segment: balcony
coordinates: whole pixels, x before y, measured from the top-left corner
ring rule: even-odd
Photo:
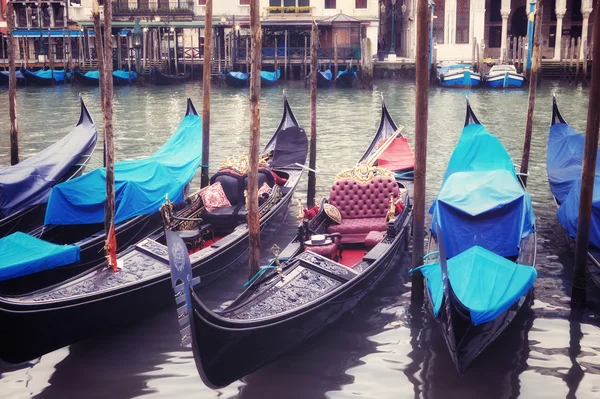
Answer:
[[[123,0],[119,0],[113,3],[113,16],[156,15],[180,15],[191,16],[194,14],[193,7],[193,0],[170,1],[156,0],[158,1],[148,0],[135,0],[131,1]]]

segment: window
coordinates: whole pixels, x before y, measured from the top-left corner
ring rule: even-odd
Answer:
[[[470,12],[470,0],[457,0],[456,23],[456,37],[455,44],[465,44],[469,43],[469,34]]]
[[[284,6],[289,7],[295,7],[296,5],[296,0],[283,0]]]
[[[250,5],[250,0],[239,0],[239,5]]]
[[[571,21],[582,21],[583,17],[581,11],[581,0],[572,0],[571,7]]]
[[[77,7],[81,6],[81,0],[70,0],[70,5],[73,6],[79,6]]]
[[[325,4],[324,8],[327,9],[335,9],[336,7],[336,0],[325,0]]]
[[[549,40],[548,44],[550,48],[554,48],[556,44],[556,26],[550,26],[549,36]]]
[[[206,0],[198,0],[198,5],[206,5]]]
[[[269,6],[272,7],[280,7],[281,5],[281,0],[269,0]]]
[[[435,2],[434,14],[433,27],[433,31],[434,41],[438,44],[444,44],[445,12],[445,0],[439,0]]]
[[[310,0],[298,0],[298,7],[306,7],[310,6]]]
[[[501,31],[502,27],[500,26],[490,26],[489,29],[489,36],[488,40],[490,49],[491,48],[500,48],[501,46],[501,36],[502,32]]]
[[[490,3],[490,22],[500,22],[502,21],[501,14],[501,1],[499,0],[491,0]]]
[[[555,11],[556,7],[556,0],[551,0],[551,5],[550,20],[552,21],[556,21],[557,19]]]
[[[367,8],[367,0],[355,0],[355,8],[358,9],[363,9]]]

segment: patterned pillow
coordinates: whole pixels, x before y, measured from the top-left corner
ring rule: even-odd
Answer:
[[[342,219],[341,215],[339,211],[334,205],[328,203],[324,203],[324,210],[327,216],[333,221],[338,224],[341,224],[342,220]]]
[[[271,188],[265,181],[258,191],[258,195],[260,198],[263,194],[268,193]]]
[[[201,197],[206,210],[210,212],[218,208],[227,206],[231,206],[231,204],[227,198],[220,182],[216,182],[211,185],[201,192]]]

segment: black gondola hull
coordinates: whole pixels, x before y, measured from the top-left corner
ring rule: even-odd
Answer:
[[[9,76],[4,74],[0,73],[0,85],[8,85],[9,83]],[[17,86],[18,85],[24,85],[26,82],[24,78],[24,77],[19,78],[18,76],[16,79]]]
[[[335,86],[339,88],[351,88],[355,87],[358,83],[358,78],[352,73],[350,74],[346,74],[338,76],[335,80]]]
[[[51,79],[41,78],[30,72],[26,70],[22,70],[23,75],[26,83],[27,85],[42,86],[51,86],[55,84],[56,83],[54,79]],[[62,83],[64,82],[59,82]]]
[[[189,80],[190,74],[188,73],[181,75],[170,75],[164,74],[160,71],[158,69],[154,69],[152,74],[153,78],[153,83],[157,85],[167,85],[182,84]]]
[[[11,327],[0,329],[0,359],[13,364],[26,361],[111,328],[131,324],[167,306],[172,305],[172,290],[168,262],[155,257],[145,257],[144,262],[156,261],[154,266],[162,268],[163,272],[150,279],[133,286],[124,285],[119,288],[98,293],[84,294],[85,286],[79,285],[71,286],[73,282],[89,274],[107,268],[104,263],[87,272],[74,277],[65,282],[25,297],[26,301],[8,297],[0,297],[0,325]],[[194,276],[201,276],[201,287],[209,284],[247,261],[248,243],[248,235],[245,234],[210,258],[193,265]],[[289,203],[293,196],[293,189],[280,203],[261,220],[261,232],[268,226],[280,224],[287,215]],[[61,300],[60,292],[77,293],[77,290],[83,290],[80,296],[73,295],[72,299]],[[106,283],[110,287],[111,271],[103,270],[107,276]],[[148,235],[141,232],[136,241]],[[162,234],[162,228],[153,232],[158,235]],[[44,292],[53,292],[45,297]],[[132,252],[136,249],[132,248],[126,252]],[[42,298],[38,302],[34,298]],[[125,255],[119,257],[127,259]]]
[[[194,354],[198,370],[204,382],[213,387],[223,387],[271,362],[289,350],[301,344],[336,321],[354,308],[400,261],[405,247],[410,216],[406,218],[405,225],[395,240],[387,255],[379,259],[377,264],[354,281],[336,295],[327,297],[313,306],[291,315],[286,315],[282,319],[268,320],[264,322],[257,321],[232,325],[223,324],[222,319],[218,319],[202,305],[195,295],[192,300],[193,312],[192,335]]]
[[[319,72],[318,74],[317,72],[317,87],[320,88],[326,88],[331,86],[331,80],[330,80],[323,76],[323,74]]]
[[[88,77],[76,70],[73,75],[76,81],[81,84],[86,86],[95,87],[93,86],[98,87],[99,85],[99,79],[93,78]]]
[[[232,87],[238,87],[240,88],[247,87],[249,83],[247,79],[240,79],[230,75],[231,74],[226,74],[225,77],[225,81],[227,86]]]

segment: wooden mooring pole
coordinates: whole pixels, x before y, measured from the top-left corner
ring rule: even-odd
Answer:
[[[417,9],[416,68],[416,103],[415,126],[415,160],[414,185],[412,259],[412,268],[417,267],[423,263],[424,249],[424,241],[426,170],[428,107],[430,58],[429,49],[429,36],[430,8],[427,0],[418,0]],[[423,279],[420,273],[414,273],[412,283],[412,295],[416,298],[421,298],[423,294]]]
[[[19,162],[18,145],[18,127],[16,109],[16,80],[15,57],[15,46],[13,33],[15,28],[14,11],[12,1],[9,1],[7,5],[7,39],[9,70],[9,108],[10,130],[10,143],[11,165],[15,165]]]
[[[333,79],[334,81],[337,76],[339,68],[339,61],[337,43],[337,33],[335,33],[334,38],[334,69],[332,77],[332,81]]]
[[[113,77],[112,28],[112,2],[108,1],[104,5],[104,38],[103,42],[104,46],[103,52],[104,60],[102,73],[104,74],[103,83],[104,100],[105,104],[103,112],[104,132],[104,136],[106,155],[106,190],[105,213],[105,226],[106,238],[105,251],[109,266],[115,271],[119,271],[116,261],[116,240],[114,228],[115,197],[114,186],[114,152],[113,129]]]
[[[588,65],[589,47],[585,46],[584,50],[583,69],[583,78],[582,83],[583,87],[587,87],[587,81],[588,71],[587,73]]]
[[[589,95],[587,120],[584,149],[578,221],[575,255],[574,273],[572,285],[573,290],[571,299],[573,303],[586,303],[586,269],[588,257],[589,235],[591,220],[592,204],[597,153],[598,147],[598,136],[600,125],[600,68],[592,66]],[[593,61],[600,60],[600,46],[596,44],[600,42],[600,24],[595,23],[593,30],[593,41],[592,57]]]
[[[275,41],[274,58],[274,65],[275,79],[277,79],[278,63],[278,41],[275,37]]]
[[[201,187],[205,187],[209,185],[209,168],[210,146],[210,102],[211,80],[211,64],[213,48],[212,43],[213,39],[212,20],[212,0],[206,0],[205,14],[206,22],[204,46],[203,75],[203,83],[202,126],[202,152]]]
[[[316,120],[317,78],[318,46],[318,26],[313,18],[311,33],[311,48],[310,52],[311,56],[310,61],[310,79],[309,83],[310,87],[310,127],[309,158],[308,186],[307,193],[307,204],[308,210],[314,206],[314,199],[316,195],[316,176],[314,170],[316,170],[316,143],[317,137]]]
[[[105,106],[104,91],[104,73],[101,72],[104,70],[104,58],[103,43],[100,17],[99,10],[99,5],[98,0],[94,0],[92,10],[92,17],[95,31],[94,40],[96,51],[97,61],[97,65],[99,72],[99,84],[101,108],[103,115],[104,113]],[[103,154],[103,163],[106,167],[106,148]]]
[[[576,85],[579,80],[580,60],[579,56],[582,42],[581,43],[581,38],[577,38],[576,50],[575,55],[576,58],[575,63],[576,63],[575,68],[575,83]]]
[[[571,38],[570,42],[569,55],[569,60],[568,77],[569,81],[572,81],[573,75],[573,70],[574,54],[575,42],[575,38]]]
[[[541,58],[541,51],[540,46],[542,38],[541,36],[542,6],[543,0],[537,0],[535,8],[535,22],[532,57],[532,63],[530,72],[529,89],[527,117],[525,135],[522,156],[520,171],[522,181],[526,187],[531,143],[535,101],[536,92],[538,83],[538,76],[540,68]]]
[[[260,224],[258,210],[258,163],[260,139],[260,88],[261,78],[260,73],[262,65],[262,37],[260,17],[260,0],[250,0],[250,26],[252,43],[251,44],[251,63],[250,86],[250,132],[248,185],[246,201],[249,236],[249,278],[251,278],[259,271],[260,249]]]

